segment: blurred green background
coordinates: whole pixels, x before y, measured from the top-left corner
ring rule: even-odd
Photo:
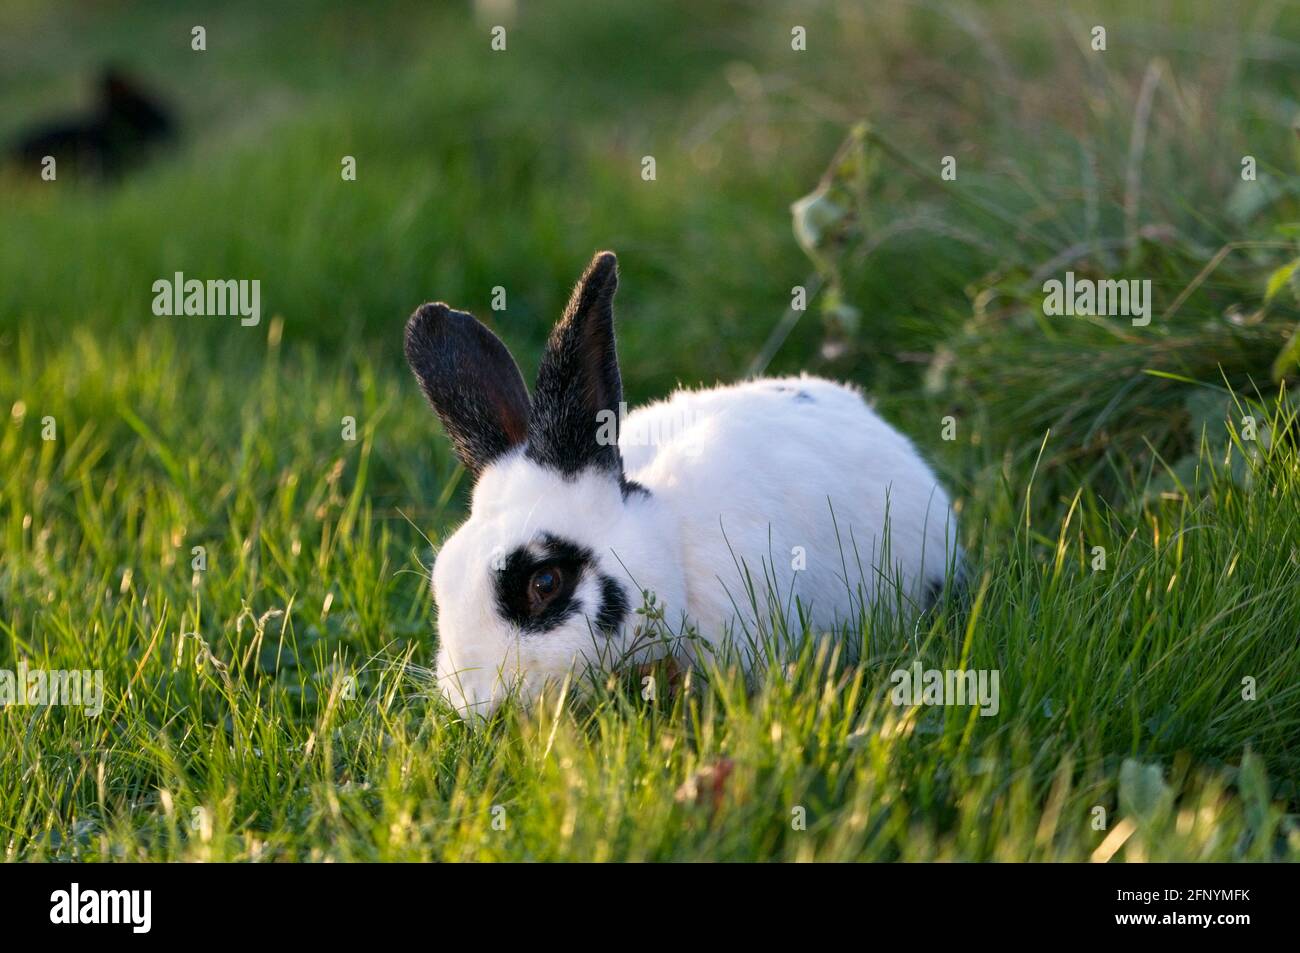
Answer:
[[[61,325],[120,332],[157,323],[148,310],[150,282],[162,275],[261,277],[267,311],[285,316],[287,343],[395,342],[399,322],[419,301],[436,296],[487,315],[490,289],[501,284],[510,294],[500,329],[527,362],[581,265],[596,247],[618,250],[625,270],[622,332],[634,395],[656,393],[675,382],[741,373],[809,270],[789,230],[789,203],[811,190],[850,123],[865,118],[935,179],[943,155],[957,158],[962,193],[987,199],[1022,225],[1019,234],[972,228],[962,203],[889,161],[870,184],[870,259],[849,270],[851,300],[867,318],[858,344],[865,359],[932,347],[970,314],[969,286],[1007,265],[1008,244],[1025,264],[1042,264],[1077,243],[1125,237],[1123,213],[1135,98],[1148,65],[1163,67],[1141,161],[1138,222],[1207,249],[1240,236],[1230,226],[1241,155],[1254,154],[1265,180],[1295,165],[1293,4],[998,5],[806,3],[531,5],[514,16],[474,15],[469,3],[409,4],[54,4],[15,2],[3,11],[0,138],[79,104],[102,63],[122,63],[173,104],[183,119],[184,146],[105,190],[7,180],[1,312],[6,327]],[[782,368],[804,367],[815,353],[818,327],[807,321],[779,357]],[[222,322],[184,321],[185,335],[232,337]],[[487,23],[506,22],[508,50],[491,51]],[[1090,26],[1109,22],[1107,51],[1088,49]],[[357,156],[358,181],[340,181],[341,156]],[[190,50],[191,25],[207,28],[207,52]],[[790,50],[793,24],[807,27],[808,51]],[[657,158],[657,181],[640,180],[642,155]],[[1172,277],[1156,277],[1163,302],[1181,290]]]
[[[934,352],[977,313],[998,320],[1036,296],[1046,266],[1153,278],[1157,307],[1166,307],[1219,247],[1240,238],[1294,240],[1258,218],[1280,200],[1293,207],[1296,40],[1292,4],[999,4],[861,3],[577,4],[367,4],[56,4],[13,2],[3,12],[0,139],[83,102],[99,67],[121,63],[180,111],[184,144],[108,188],[42,183],[10,168],[0,262],[0,320],[9,349],[19,328],[58,342],[81,332],[108,346],[158,332],[149,287],[160,276],[260,278],[264,313],[284,318],[284,346],[396,359],[402,319],[421,301],[436,297],[490,318],[530,374],[541,342],[580,266],[599,247],[619,251],[623,270],[620,339],[632,399],[658,395],[675,383],[732,379],[750,369],[812,266],[791,235],[789,203],[812,190],[852,123],[863,120],[897,151],[873,154],[856,196],[854,229],[837,246],[843,297],[863,319],[830,349],[816,299],[772,357],[772,370],[810,369],[861,381],[889,401],[916,384]],[[234,348],[239,368],[260,360],[267,326],[247,331],[220,320],[172,319],[195,358]],[[1216,316],[1241,302],[1229,276],[1240,254],[1182,309]],[[1229,353],[1231,372],[1252,370],[1287,340],[1281,321],[1244,361]],[[1260,278],[1288,257],[1283,250],[1258,250],[1243,285]],[[1145,75],[1156,71],[1149,115],[1134,123]],[[1240,182],[1240,158],[1256,157],[1260,182]],[[1110,24],[1104,53],[1089,48],[1094,24]],[[490,49],[490,24],[507,26],[507,50]],[[958,160],[956,183],[937,180],[944,155]],[[208,51],[190,50],[192,25],[206,27]],[[357,181],[340,180],[342,156],[357,157]],[[506,288],[507,311],[489,311],[491,288]],[[794,25],[807,29],[807,51],[790,49]],[[641,180],[644,155],[655,156],[657,180]],[[1049,339],[1089,332],[1025,329]],[[1051,423],[1055,406],[1030,422]]]

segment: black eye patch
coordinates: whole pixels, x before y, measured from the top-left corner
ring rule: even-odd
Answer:
[[[496,600],[502,615],[526,633],[539,633],[554,629],[577,613],[582,608],[574,596],[582,575],[596,565],[591,551],[568,540],[548,534],[541,536],[539,548],[520,547],[511,552],[495,574],[494,583]],[[601,603],[591,615],[595,626],[610,635],[621,625],[627,610],[627,598],[622,586],[612,577],[599,575]],[[558,576],[558,592],[550,593],[544,605],[538,608],[535,587],[538,572],[545,576]]]
[[[600,575],[602,604],[595,618],[596,627],[608,634],[612,635],[622,624],[628,612],[628,598],[624,587],[616,580],[608,576]]]

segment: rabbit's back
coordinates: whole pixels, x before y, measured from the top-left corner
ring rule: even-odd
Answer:
[[[632,413],[623,424],[619,441],[628,478],[645,487],[677,522],[692,615],[705,632],[725,624],[747,597],[738,561],[747,567],[752,581],[774,580],[780,603],[792,606],[791,589],[812,612],[816,625],[828,625],[855,612],[859,582],[868,599],[881,587],[881,576],[902,583],[906,600],[921,603],[940,584],[956,549],[955,527],[946,494],[909,440],[881,419],[852,388],[823,379],[805,376],[752,381],[700,391],[684,391]]]

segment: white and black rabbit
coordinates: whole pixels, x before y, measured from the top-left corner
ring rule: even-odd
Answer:
[[[769,628],[762,615],[776,604],[797,633],[800,621],[821,632],[853,616],[863,598],[923,609],[961,560],[948,496],[910,442],[876,415],[855,389],[811,376],[759,380],[695,391],[683,390],[619,419],[623,395],[612,321],[618,266],[613,253],[601,251],[591,262],[548,341],[531,399],[514,359],[500,340],[474,317],[439,303],[424,304],[408,319],[405,355],[460,458],[475,478],[470,517],[442,544],[431,576],[440,636],[438,686],[459,713],[487,715],[513,690],[525,699],[585,668],[673,653],[687,664],[731,635],[746,661],[753,655],[742,634]],[[648,640],[644,629],[646,592],[666,629],[692,638]]]

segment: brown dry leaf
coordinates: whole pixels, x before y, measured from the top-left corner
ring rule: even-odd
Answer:
[[[709,803],[711,812],[716,813],[721,806],[726,793],[726,784],[735,767],[735,763],[729,758],[721,758],[714,762],[702,766],[687,779],[678,789],[675,794],[675,800],[679,803]]]
[[[670,691],[675,692],[681,689],[689,670],[678,662],[674,656],[670,656],[640,665],[637,669],[638,677],[643,678],[648,676],[655,677],[661,672]]]

